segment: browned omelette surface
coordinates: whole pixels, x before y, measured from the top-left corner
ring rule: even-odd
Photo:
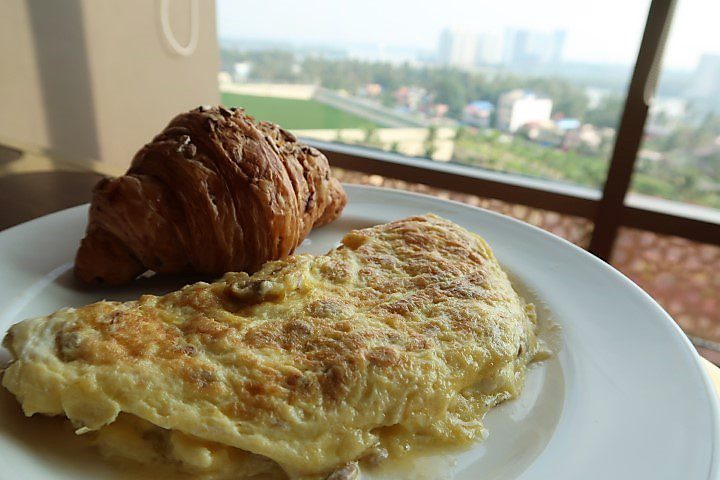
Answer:
[[[298,255],[266,264],[257,274],[230,273],[214,284],[198,283],[162,297],[146,295],[131,303],[100,302],[82,308],[61,310],[47,317],[27,320],[13,326],[4,341],[15,359],[4,374],[3,385],[19,398],[26,414],[68,415],[81,432],[98,431],[99,445],[115,451],[155,448],[155,456],[134,455],[137,461],[153,461],[164,456],[194,472],[210,471],[221,464],[237,472],[252,459],[259,472],[280,466],[290,477],[322,478],[347,463],[384,449],[397,456],[420,445],[461,445],[481,436],[483,415],[491,406],[520,393],[527,365],[537,353],[535,310],[517,295],[486,243],[478,236],[438,216],[425,215],[348,233],[338,248],[322,256]],[[144,429],[157,429],[163,448],[137,442]]]

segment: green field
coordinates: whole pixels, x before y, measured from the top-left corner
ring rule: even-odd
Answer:
[[[376,126],[373,122],[312,100],[304,100],[244,95],[222,92],[221,97],[222,104],[228,107],[244,107],[247,112],[259,120],[266,120],[278,124],[287,129],[330,129],[353,128],[371,128]]]

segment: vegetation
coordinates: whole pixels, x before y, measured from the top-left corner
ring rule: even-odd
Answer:
[[[483,131],[474,135],[466,132],[456,141],[454,159],[461,163],[497,170],[581,185],[593,188],[602,188],[608,163],[607,159],[599,156],[586,156],[573,152],[566,152],[542,146],[519,137],[513,137],[500,134],[496,131]]]
[[[251,79],[258,81],[316,83],[327,88],[355,93],[368,84],[378,84],[383,88],[379,101],[390,108],[396,106],[395,92],[402,87],[414,87],[427,91],[423,101],[428,104],[441,103],[448,105],[448,117],[460,119],[465,105],[475,100],[486,100],[496,105],[501,93],[520,87],[553,99],[553,116],[577,118],[596,127],[617,128],[625,97],[616,93],[605,97],[591,109],[583,86],[561,78],[545,76],[529,77],[509,73],[492,75],[446,67],[432,67],[341,59],[334,60],[311,56],[301,57],[286,51],[256,51],[240,52],[223,50],[223,61],[230,64],[246,60],[252,64]],[[657,114],[652,120],[658,134],[646,137],[642,148],[654,153],[638,162],[632,185],[634,192],[720,208],[720,116],[702,113],[712,109],[706,102],[691,109],[682,119],[669,119]],[[503,135],[491,129],[476,131],[460,128],[455,139],[455,160],[462,163],[598,188],[603,184],[612,147],[612,136],[604,137],[599,147],[580,146],[573,152],[531,142],[518,136]],[[281,123],[289,128],[361,128],[366,131],[364,144],[377,147],[376,124],[315,102],[223,95],[223,103],[241,104],[258,117]],[[433,130],[424,146],[427,156],[433,153]]]
[[[576,152],[567,152],[542,146],[521,138],[502,135],[495,131],[483,131],[473,134],[465,130],[456,138],[455,151],[455,160],[461,163],[502,171],[576,184],[593,188],[602,188],[608,165],[608,156],[594,155],[582,155]],[[720,192],[716,186],[720,184],[720,174],[717,167],[720,157],[716,157],[708,169],[714,171],[714,175],[699,176],[697,168],[677,166],[669,168],[669,161],[640,161],[633,178],[632,190],[638,193],[713,207],[720,208]]]
[[[720,123],[720,116],[709,112],[695,125],[676,125],[667,136],[649,137],[642,147],[662,154],[660,159],[654,161],[644,160],[639,161],[631,189],[637,192],[682,201],[720,208]]]
[[[333,60],[315,57],[296,59],[292,53],[285,51],[249,51],[243,52],[223,50],[222,54],[225,63],[248,62],[252,64],[251,78],[258,81],[278,81],[322,84],[326,88],[354,92],[368,83],[380,84],[383,89],[382,102],[387,105],[394,105],[393,93],[400,87],[410,85],[426,89],[432,95],[434,103],[443,103],[449,105],[449,116],[459,118],[465,105],[476,100],[485,100],[495,104],[502,93],[517,88],[527,89],[554,99],[554,113],[563,116],[581,118],[587,111],[588,99],[583,89],[565,79],[554,77],[540,77],[528,78],[510,74],[491,76],[449,67],[418,67],[407,63],[398,65],[349,59]]]
[[[244,107],[248,113],[260,120],[266,120],[279,124],[288,129],[324,129],[351,128],[372,129],[376,127],[373,122],[312,100],[308,100],[242,95],[227,93],[221,93],[221,104],[231,107],[236,106]]]
[[[617,127],[620,121],[620,115],[623,107],[624,97],[614,94],[606,97],[593,109],[587,112],[584,119],[587,123],[600,127],[618,128]]]

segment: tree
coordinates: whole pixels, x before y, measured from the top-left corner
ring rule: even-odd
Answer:
[[[527,81],[528,87],[540,94],[542,94],[553,100],[553,114],[560,114],[565,117],[579,118],[583,118],[587,110],[588,102],[587,96],[583,90],[563,79],[557,78],[535,78]]]
[[[462,115],[462,111],[467,102],[466,97],[467,93],[465,88],[458,78],[451,76],[442,76],[432,85],[431,90],[434,95],[435,102],[448,105],[448,112],[451,117],[458,118]]]
[[[364,143],[369,146],[376,146],[380,144],[377,137],[377,127],[373,125],[365,128],[365,134]]]
[[[585,121],[598,127],[607,127],[616,128],[619,122],[624,100],[622,96],[615,94],[604,96],[595,108],[591,109],[585,116]]]
[[[427,137],[424,143],[425,151],[425,157],[430,158],[435,154],[436,148],[435,141],[437,137],[437,126],[431,125],[428,129]]]

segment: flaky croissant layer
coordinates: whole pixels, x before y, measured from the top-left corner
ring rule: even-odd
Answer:
[[[176,116],[164,130],[136,154],[127,173],[120,177],[103,180],[94,188],[87,231],[75,258],[75,275],[86,283],[125,284],[148,270],[165,274],[192,272],[208,275],[219,275],[229,271],[254,271],[267,261],[283,258],[293,252],[313,227],[329,223],[339,216],[346,202],[345,194],[339,182],[332,177],[326,157],[316,149],[298,142],[292,134],[269,122],[256,122],[241,109],[228,109],[221,107],[202,107]]]

